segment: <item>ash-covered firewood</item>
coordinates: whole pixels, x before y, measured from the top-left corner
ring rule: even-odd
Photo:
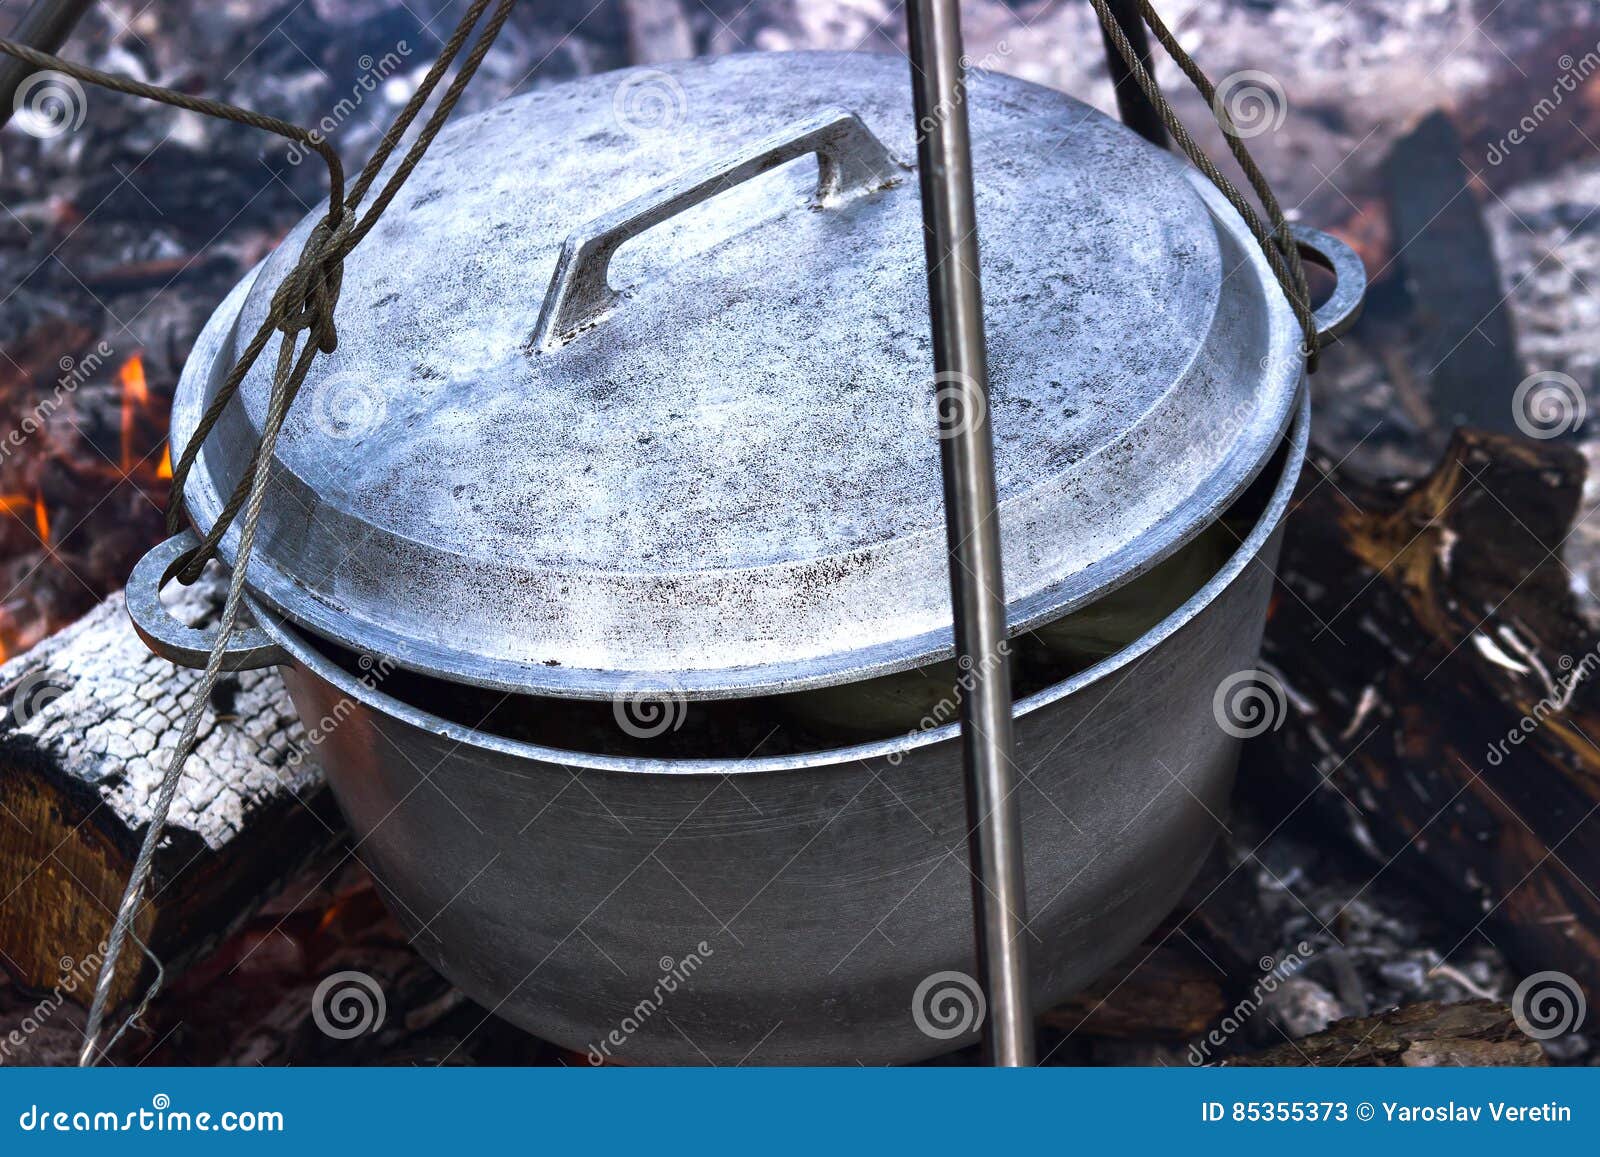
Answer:
[[[69,984],[73,998],[85,1002],[103,945],[199,675],[151,655],[132,630],[119,594],[81,620],[0,668],[5,717],[0,731],[0,959],[20,984],[43,991]],[[289,700],[274,671],[225,676],[184,775],[135,931],[170,971],[222,937],[282,881],[341,831]],[[196,614],[210,594],[202,585],[182,591],[173,605],[180,614]],[[126,998],[136,981],[142,957],[135,948],[119,973],[119,998]]]
[[[1475,1000],[1452,1004],[1424,1002],[1395,1009],[1377,1016],[1339,1020],[1322,1032],[1262,1052],[1225,1061],[1226,1066],[1289,1067],[1393,1066],[1416,1067],[1468,1066],[1541,1066],[1547,1064],[1543,1049],[1516,1026],[1510,1007],[1497,1001]]]
[[[1278,758],[1245,778],[1245,790],[1294,810],[1303,829],[1337,833],[1369,856],[1376,879],[1402,879],[1421,889],[1461,934],[1443,962],[1457,961],[1480,938],[1494,942],[1521,975],[1554,969],[1574,977],[1595,1007],[1600,985],[1600,795],[1600,637],[1579,617],[1559,553],[1580,498],[1585,462],[1574,450],[1553,444],[1461,430],[1433,475],[1415,484],[1366,483],[1319,458],[1307,472],[1279,568],[1283,585],[1267,633],[1264,655],[1284,683],[1287,720],[1278,735]]]

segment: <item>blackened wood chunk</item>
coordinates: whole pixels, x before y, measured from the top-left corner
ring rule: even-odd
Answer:
[[[1600,992],[1600,739],[1600,637],[1577,611],[1560,554],[1580,498],[1585,466],[1576,452],[1547,442],[1459,430],[1436,471],[1416,484],[1365,483],[1319,458],[1308,472],[1287,534],[1265,656],[1286,682],[1288,711],[1271,774],[1248,776],[1244,790],[1276,801],[1314,831],[1339,833],[1371,857],[1375,872],[1397,876],[1423,891],[1468,939],[1486,937],[1525,975],[1553,969],[1575,978],[1595,1008]]]
[[[1463,142],[1448,114],[1434,111],[1397,143],[1383,166],[1394,245],[1427,334],[1427,364],[1431,367],[1432,407],[1449,425],[1464,423],[1504,432],[1515,431],[1511,393],[1521,376],[1514,333],[1487,224],[1471,183],[1472,173],[1462,162]]]

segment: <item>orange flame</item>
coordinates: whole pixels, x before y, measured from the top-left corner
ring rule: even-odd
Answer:
[[[36,492],[32,495],[17,493],[0,494],[0,512],[10,514],[25,522],[31,519],[35,532],[43,543],[49,545],[50,527],[49,516],[41,495]]]
[[[118,379],[122,387],[121,422],[121,468],[124,473],[131,471],[138,460],[134,452],[134,420],[136,411],[148,405],[150,397],[141,354],[135,353],[119,370]]]
[[[32,500],[32,506],[35,528],[41,542],[48,546],[50,541],[50,523],[48,513],[41,496],[36,492]]]
[[[163,455],[157,469],[157,479],[170,480],[173,476],[173,467],[169,444],[163,448]]]

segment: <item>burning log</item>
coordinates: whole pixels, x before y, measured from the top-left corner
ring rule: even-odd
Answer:
[[[66,961],[96,961],[148,821],[151,804],[198,675],[151,655],[132,629],[118,594],[83,619],[0,668],[0,691],[6,710],[0,743],[0,957],[19,983],[46,991],[60,984]],[[186,772],[135,931],[170,971],[221,938],[281,882],[341,831],[296,717],[275,672],[228,676],[214,700],[215,716]],[[200,584],[182,592],[174,605],[179,614],[195,614],[209,596]],[[126,999],[139,975],[140,954],[126,955],[117,992]],[[92,973],[76,995],[87,995]]]
[[[1600,747],[1600,637],[1578,614],[1559,551],[1571,529],[1585,477],[1584,459],[1569,447],[1459,430],[1441,464],[1420,483],[1373,484],[1340,472],[1315,453],[1286,540],[1280,574],[1283,585],[1266,635],[1265,656],[1284,682],[1286,723],[1278,734],[1278,758],[1247,764],[1243,789],[1259,798],[1277,798],[1312,831],[1335,833],[1370,857],[1379,876],[1402,873],[1463,930],[1455,953],[1478,935],[1492,940],[1520,973],[1559,970],[1600,999],[1600,900],[1590,883],[1600,877]]]
[[[92,345],[87,330],[60,324],[45,326],[12,345],[0,348],[0,443],[0,580],[8,593],[0,606],[0,660],[27,648],[84,614],[120,585],[130,566],[162,535],[162,508],[172,473],[165,452],[166,392],[148,380],[143,351],[119,352],[105,339]],[[72,343],[49,350],[52,339]]]

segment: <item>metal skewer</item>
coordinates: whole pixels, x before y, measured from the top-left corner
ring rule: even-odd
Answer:
[[[1031,1066],[1035,1056],[1025,937],[1026,905],[1020,823],[1014,790],[1011,699],[992,437],[988,421],[986,359],[970,147],[957,0],[913,0],[907,11],[937,389],[941,405],[941,453],[956,646],[970,686],[961,701],[962,740],[966,772],[980,978],[988,1003],[988,1048],[994,1065]]]

